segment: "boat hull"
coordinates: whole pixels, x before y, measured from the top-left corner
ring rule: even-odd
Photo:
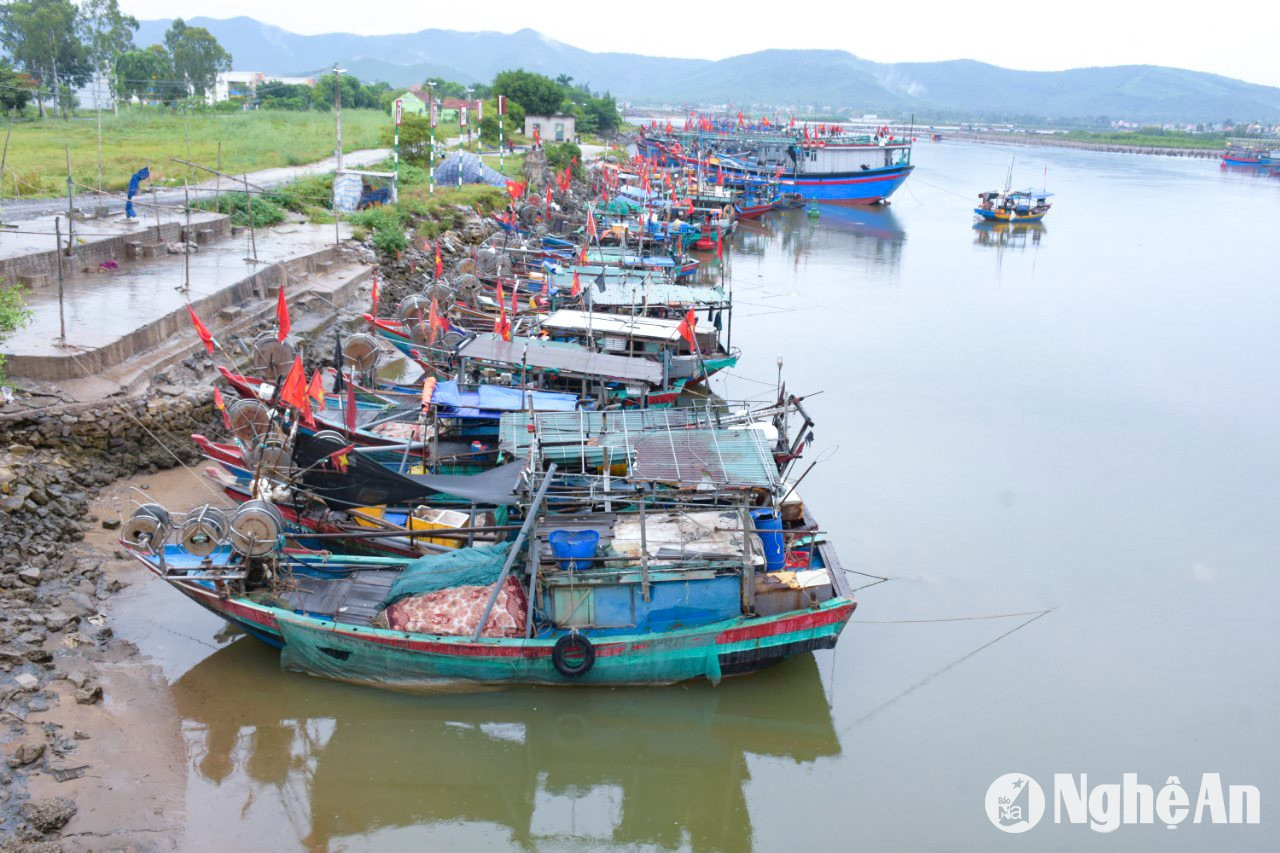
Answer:
[[[204,608],[282,652],[281,664],[284,669],[352,683],[399,689],[429,688],[452,684],[661,685],[702,678],[715,682],[726,675],[750,672],[792,656],[817,649],[832,648],[857,606],[853,598],[835,597],[817,607],[765,617],[731,619],[693,628],[658,633],[614,635],[592,639],[596,659],[588,672],[575,678],[559,674],[551,658],[558,636],[523,639],[497,639],[418,635],[384,629],[345,625],[222,594],[211,584],[166,577],[169,583]]]
[[[1042,221],[1048,211],[1032,214],[1018,214],[995,210],[988,210],[981,208],[975,208],[974,213],[979,219],[985,222],[1002,223],[1034,223]]]

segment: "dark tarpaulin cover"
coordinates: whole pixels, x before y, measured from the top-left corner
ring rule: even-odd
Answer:
[[[337,463],[327,458],[343,446],[335,440],[300,433],[295,437],[293,460],[306,487],[328,502],[344,506],[400,505],[425,499],[442,493],[468,499],[483,504],[508,505],[516,503],[515,491],[525,462],[515,462],[475,475],[403,475],[362,454],[353,452],[346,454],[346,470],[342,471]]]

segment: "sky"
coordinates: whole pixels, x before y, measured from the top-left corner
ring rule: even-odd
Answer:
[[[203,16],[223,18],[245,15],[296,33],[352,32],[363,34],[401,33],[427,29],[515,31],[527,27],[579,48],[714,60],[773,47],[839,49],[879,62],[929,61],[966,58],[1023,70],[1054,70],[1097,65],[1156,64],[1202,71],[1280,87],[1280,52],[1274,48],[1274,3],[1248,0],[1221,5],[1189,4],[1185,13],[1166,0],[1040,0],[1036,3],[964,2],[933,0],[879,4],[811,2],[798,8],[771,0],[737,0],[717,16],[689,15],[696,5],[680,9],[678,26],[664,26],[651,4],[595,4],[549,0],[487,0],[476,7],[468,3],[423,3],[419,0],[378,0],[375,14],[354,14],[344,4],[294,0],[120,0],[121,9],[141,19]],[[636,14],[644,19],[643,35],[637,35]],[[785,20],[794,13],[794,27]]]

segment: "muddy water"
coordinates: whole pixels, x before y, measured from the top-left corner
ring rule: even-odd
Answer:
[[[747,357],[720,386],[728,396],[772,395],[779,351],[790,391],[807,394],[818,423],[815,453],[830,453],[801,489],[853,568],[893,579],[861,591],[861,608],[837,648],[722,684],[646,690],[525,689],[423,696],[376,692],[279,672],[275,652],[224,631],[216,621],[155,583],[137,582],[116,607],[116,628],[162,667],[187,756],[185,848],[214,850],[236,844],[278,849],[805,849],[1275,849],[1268,804],[1280,789],[1280,668],[1275,653],[1280,454],[1274,436],[1280,305],[1273,260],[1280,181],[1220,172],[1212,163],[1055,150],[1017,151],[1019,183],[1046,180],[1058,203],[1042,229],[1007,232],[971,228],[972,196],[1002,183],[1010,149],[945,143],[918,147],[916,173],[888,210],[824,210],[816,221],[796,212],[745,228],[735,237],[729,266],[738,306],[732,335]],[[1047,818],[1025,836],[1004,836],[986,818],[983,798],[992,779],[1017,770],[1049,787],[1054,773],[1086,773],[1094,785],[1132,773],[1158,790],[1173,775],[1194,793],[1202,771],[1262,789],[1263,823],[1257,826],[1123,826],[1109,836]]]

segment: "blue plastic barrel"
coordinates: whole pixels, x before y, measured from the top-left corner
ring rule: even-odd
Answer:
[[[556,530],[549,533],[548,540],[554,556],[560,560],[560,567],[564,570],[585,570],[591,568],[592,564],[589,558],[595,557],[600,537],[599,532],[594,530],[578,530],[572,531]]]
[[[781,518],[771,509],[757,509],[750,512],[757,533],[763,545],[765,555],[767,571],[778,571],[783,569],[785,565],[785,549]]]

